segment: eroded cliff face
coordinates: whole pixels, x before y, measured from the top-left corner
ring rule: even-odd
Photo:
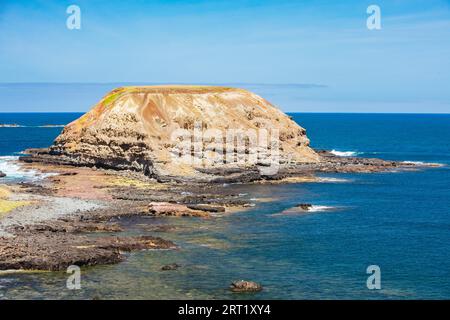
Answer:
[[[148,87],[126,87],[115,89],[107,95],[90,111],[77,120],[67,125],[50,149],[50,154],[58,156],[67,163],[139,171],[153,177],[179,177],[206,178],[215,170],[256,167],[268,167],[267,160],[262,155],[279,150],[276,160],[280,165],[285,167],[295,163],[314,163],[319,161],[319,156],[310,148],[306,131],[270,103],[257,95],[245,90],[225,87],[175,86],[150,86]],[[231,151],[235,153],[235,160],[255,155],[258,161],[225,161],[222,151],[230,150],[230,141],[226,141],[227,134],[233,130],[244,133],[243,143],[240,147],[237,142]],[[196,135],[188,137],[183,134],[196,131],[201,133],[200,149],[194,146],[199,139]],[[191,161],[180,161],[179,156],[188,149]],[[267,138],[267,149],[261,143],[264,139],[259,137],[260,131],[265,131]],[[253,139],[260,141],[255,145]],[[271,138],[277,138],[277,144]]]

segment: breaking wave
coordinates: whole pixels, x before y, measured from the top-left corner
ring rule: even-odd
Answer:
[[[318,212],[329,211],[334,209],[336,208],[331,206],[317,205],[313,205],[312,207],[307,210],[307,212]]]
[[[333,149],[333,150],[330,151],[331,154],[342,157],[349,157],[356,156],[363,153],[359,152],[351,151],[338,151]]]
[[[415,165],[417,166],[434,167],[444,167],[445,165],[446,164],[438,163],[427,162],[417,161],[402,161],[403,164]]]
[[[277,213],[272,214],[272,216],[296,215],[302,215],[311,213],[335,211],[339,209],[338,207],[321,205],[311,205],[311,206],[306,209],[307,208],[301,208],[300,206],[296,206],[289,208]]]
[[[422,165],[426,165],[427,163],[420,161],[402,161],[402,163],[407,164]]]
[[[15,180],[30,181],[34,181],[44,179],[51,176],[58,175],[55,173],[43,173],[39,171],[35,170],[25,169],[17,163],[19,157],[15,156],[0,156],[0,171],[7,175],[3,179],[2,177],[0,181],[5,180]]]

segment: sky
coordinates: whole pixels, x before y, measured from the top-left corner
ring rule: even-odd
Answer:
[[[251,88],[289,112],[424,112],[450,113],[450,0],[399,0],[297,1],[271,0],[225,1],[79,0],[63,1],[41,0],[0,0],[0,98],[0,111],[85,111],[99,99],[112,84],[132,83],[137,84],[226,84]],[[79,96],[75,88],[60,92],[78,101],[65,104],[60,101],[68,100],[61,95],[56,103],[54,90],[48,89],[48,98],[44,95],[36,102],[31,93],[42,87],[29,88],[31,83],[82,83]],[[81,30],[69,30],[66,25],[67,15],[66,10],[69,5],[77,5],[81,11]],[[378,5],[381,11],[381,30],[367,29],[368,5]],[[86,85],[101,82],[103,86],[94,85],[90,90]]]

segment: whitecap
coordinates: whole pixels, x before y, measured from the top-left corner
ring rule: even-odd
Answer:
[[[19,157],[15,156],[0,156],[0,171],[7,175],[1,180],[17,180],[34,181],[44,179],[48,177],[58,175],[55,173],[43,173],[39,171],[30,169],[24,169],[21,165],[17,163]]]
[[[419,161],[402,161],[403,164],[415,165],[419,166],[423,166],[440,167],[445,166],[444,164],[440,163],[431,163]]]
[[[425,165],[425,162],[419,161],[402,161],[402,163],[407,164],[421,165]]]
[[[333,150],[330,151],[331,154],[342,157],[350,157],[355,156],[361,154],[360,152],[352,151],[338,151],[333,149]]]
[[[272,214],[274,216],[291,215],[295,215],[302,214],[300,215],[311,213],[321,212],[334,211],[340,209],[337,207],[321,205],[312,205],[312,206],[306,209],[303,208],[299,206],[295,206],[284,210],[278,213]]]
[[[309,212],[318,212],[329,211],[334,209],[336,208],[331,206],[317,205],[311,205],[313,206],[306,211]]]

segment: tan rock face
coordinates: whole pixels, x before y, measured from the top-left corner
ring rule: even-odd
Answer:
[[[127,87],[115,89],[106,96],[90,111],[77,120],[66,126],[51,148],[53,154],[60,155],[74,163],[140,171],[150,176],[169,176],[198,177],[207,175],[204,169],[243,167],[256,166],[264,161],[261,156],[279,149],[279,161],[283,166],[291,163],[318,162],[320,157],[310,148],[306,132],[286,115],[264,99],[250,92],[240,89],[221,87],[189,86],[150,86],[148,87]],[[255,156],[259,159],[255,162],[226,161],[223,155],[226,150],[235,152],[235,158]],[[239,147],[238,142],[230,149],[230,142],[234,143],[234,139],[226,140],[227,134],[233,130],[243,133],[243,145]],[[194,161],[188,162],[178,160],[183,150],[189,150]],[[186,137],[178,133],[195,133],[200,133],[200,148],[193,146],[199,140],[198,136]],[[260,131],[266,131],[267,140],[261,136]],[[270,137],[276,137],[279,144],[274,144]],[[204,132],[215,133],[214,138]]]

